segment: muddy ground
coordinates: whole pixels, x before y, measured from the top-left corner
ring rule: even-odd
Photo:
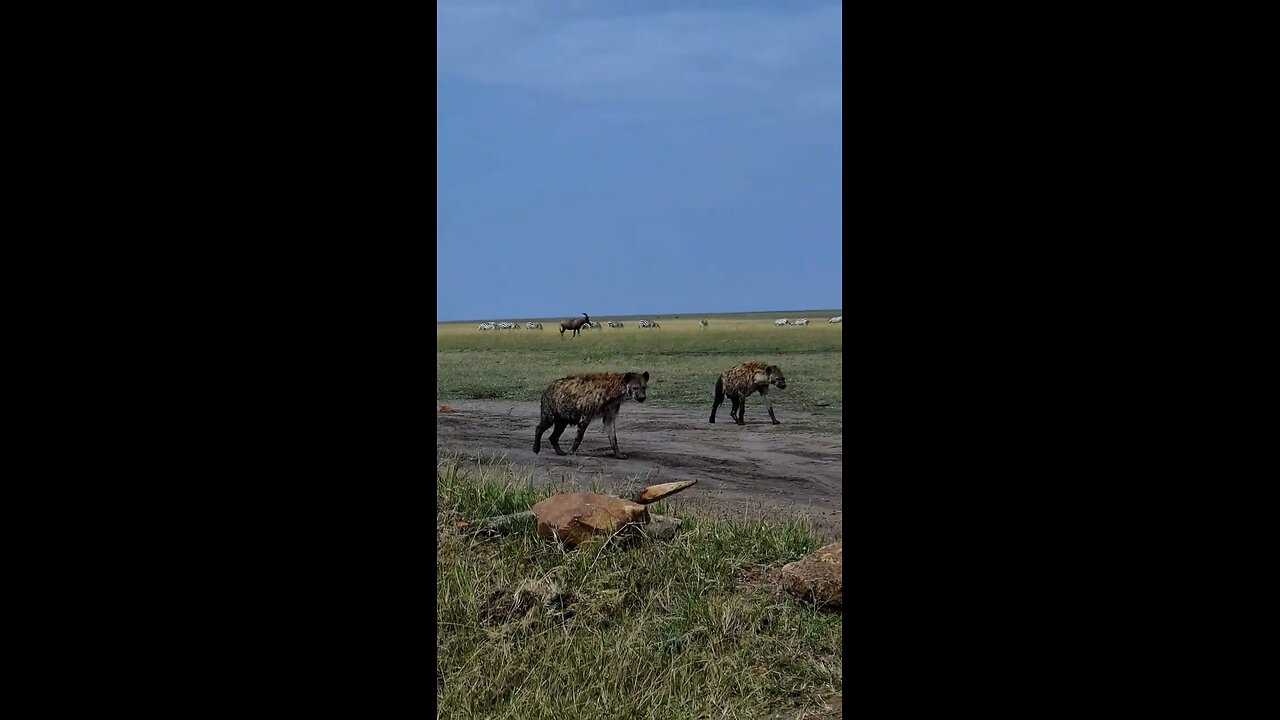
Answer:
[[[842,439],[839,414],[799,411],[774,402],[780,425],[773,426],[758,400],[748,406],[745,426],[736,426],[729,416],[729,402],[720,408],[716,424],[708,423],[709,409],[626,402],[617,420],[618,445],[626,460],[614,459],[599,419],[589,427],[577,455],[557,456],[548,441],[550,429],[544,434],[541,454],[532,453],[533,436],[540,412],[537,402],[445,400],[453,412],[437,413],[437,446],[474,458],[501,455],[534,471],[539,481],[564,490],[588,489],[594,480],[602,491],[612,494],[648,484],[695,478],[699,483],[671,499],[673,505],[697,508],[730,518],[787,512],[808,518],[824,539],[842,538]],[[566,453],[571,448],[576,430],[570,426],[559,441]]]

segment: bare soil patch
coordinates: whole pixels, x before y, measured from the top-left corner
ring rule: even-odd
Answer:
[[[809,519],[823,539],[842,538],[842,439],[839,416],[827,411],[808,412],[778,408],[781,425],[773,426],[758,401],[748,408],[746,426],[736,426],[723,406],[716,424],[708,423],[709,408],[626,403],[617,420],[618,445],[627,460],[614,459],[598,419],[588,429],[577,455],[557,456],[544,435],[542,453],[532,453],[533,436],[540,412],[537,402],[452,400],[452,412],[437,415],[437,447],[483,459],[497,454],[534,471],[539,481],[568,490],[587,489],[593,481],[604,492],[623,492],[638,485],[693,479],[699,484],[673,498],[672,505],[693,507],[728,517],[757,517],[770,514],[799,515]],[[568,452],[577,431],[569,427],[561,438],[561,446]]]

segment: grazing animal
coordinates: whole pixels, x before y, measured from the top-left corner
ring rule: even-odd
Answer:
[[[590,323],[589,316],[583,312],[583,318],[572,318],[561,321],[560,326],[560,338],[562,341],[565,331],[572,331],[571,338],[578,335],[582,326]]]
[[[795,320],[794,325],[799,326],[808,325],[810,321],[806,318]]]
[[[758,391],[764,403],[773,425],[781,424],[776,417],[767,393],[768,386],[772,384],[781,389],[785,389],[786,381],[779,367],[760,362],[747,362],[729,369],[718,378],[715,387],[714,401],[709,422],[714,424],[718,407],[722,404],[724,397],[728,396],[732,403],[731,416],[738,425],[744,425],[745,401],[748,396]]]
[[[479,325],[478,330],[484,331],[488,330],[492,330],[496,327],[494,323],[490,322],[486,322]]]
[[[515,329],[516,325],[510,322],[496,322],[497,329]]]
[[[654,321],[646,320],[638,321],[638,328],[660,328],[660,325]]]
[[[542,330],[543,328],[542,323],[530,322],[526,322],[526,329],[535,329]]]
[[[782,318],[774,321],[775,326],[779,326],[790,325],[790,320],[786,318]]]
[[[699,328],[705,330],[708,326],[708,320],[704,319],[700,319],[698,322]]]
[[[541,399],[541,417],[536,429],[533,452],[540,453],[542,436],[548,428],[555,426],[549,440],[558,455],[575,454],[592,419],[601,417],[615,459],[627,459],[618,449],[615,423],[621,404],[629,398],[644,403],[649,372],[599,373],[566,377],[552,382],[544,392]],[[557,441],[569,424],[577,425],[578,431],[569,453],[564,452]]]
[[[607,325],[612,328],[623,328],[624,324],[620,321],[609,320]]]
[[[842,316],[837,316],[830,319],[829,318],[828,324],[837,323],[841,323],[842,321]]]
[[[589,322],[584,325],[585,328],[594,329],[601,329],[601,324],[594,322]]]

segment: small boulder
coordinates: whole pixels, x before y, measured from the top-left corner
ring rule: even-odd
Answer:
[[[667,541],[672,539],[682,524],[681,519],[669,516],[651,514],[649,523],[641,527],[642,532],[651,539],[661,541]]]
[[[649,523],[650,517],[645,506],[623,499],[587,492],[557,494],[545,499],[534,505],[531,510],[537,520],[537,532],[543,538],[562,541],[569,548],[575,547],[593,535],[602,534],[611,534],[630,523]]]
[[[820,605],[842,606],[842,541],[822,547],[806,558],[785,565],[782,570],[782,588],[801,598],[813,601]]]

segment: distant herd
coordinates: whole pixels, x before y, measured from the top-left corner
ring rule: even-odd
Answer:
[[[562,341],[566,332],[570,332],[570,338],[577,336],[582,329],[601,329],[601,324],[590,320],[587,314],[583,312],[582,317],[571,318],[561,321],[559,328]],[[481,331],[515,329],[521,329],[520,324],[512,322],[490,321],[479,325],[477,329]],[[805,326],[810,324],[810,320],[806,318],[795,319],[781,318],[774,321],[774,326]],[[638,328],[650,328],[657,329],[661,327],[657,322],[650,320],[639,320],[636,324]],[[622,321],[610,320],[605,323],[611,328],[621,329],[625,326]],[[542,330],[543,324],[536,322],[525,322],[524,328]],[[706,330],[710,322],[706,319],[701,319],[697,322],[699,329]],[[842,315],[828,319],[828,324],[842,323]]]

